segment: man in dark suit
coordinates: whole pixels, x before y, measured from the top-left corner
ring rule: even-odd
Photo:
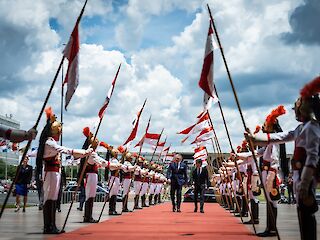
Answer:
[[[197,201],[198,203],[198,196],[200,193],[200,212],[203,213],[204,213],[204,209],[203,211],[204,205],[204,194],[205,190],[209,185],[210,187],[210,180],[209,182],[208,172],[206,168],[204,167],[202,167],[202,161],[203,160],[199,159],[197,160],[196,161],[196,168],[193,170],[192,175],[194,187],[194,199],[195,207],[194,212],[197,212],[198,208]]]
[[[173,161],[170,164],[168,168],[167,178],[170,179],[171,187],[170,192],[173,210],[173,212],[178,211],[176,212],[181,212],[180,208],[181,202],[182,186],[187,184],[188,183],[187,170],[187,166],[186,164],[182,162],[182,155],[180,154],[175,154]],[[177,197],[177,202],[175,202],[175,194]]]

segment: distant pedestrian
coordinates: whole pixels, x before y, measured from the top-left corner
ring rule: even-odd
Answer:
[[[33,169],[32,166],[28,165],[29,158],[26,156],[20,168],[19,169],[18,177],[15,185],[16,191],[16,207],[15,212],[18,212],[20,209],[20,196],[23,196],[23,212],[25,212],[25,210],[27,202],[28,189],[30,186],[30,184],[32,176]]]
[[[289,204],[295,204],[295,198],[293,188],[294,190],[293,185],[293,175],[291,171],[288,176],[287,182],[288,196],[289,200]]]

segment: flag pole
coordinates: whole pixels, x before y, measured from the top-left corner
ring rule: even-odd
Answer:
[[[219,37],[212,15],[211,10],[208,4],[207,5],[207,6],[210,18],[211,19],[214,30],[218,43],[219,47],[223,60],[227,73],[229,80],[233,93],[236,103],[242,122],[245,131],[249,133],[250,133],[250,131],[246,124],[242,111],[238,97],[233,82],[226,60],[222,46]],[[252,156],[258,171],[260,180],[263,183],[262,177],[261,171],[258,165],[256,155],[255,157],[253,141],[250,138],[249,141],[250,151],[252,152]],[[274,224],[275,226],[276,233],[277,235],[277,239],[280,240],[280,236],[276,224]],[[277,222],[276,221],[275,217],[272,211],[270,211],[272,216],[271,218],[273,222],[273,223]],[[262,188],[265,196],[266,198],[267,194],[264,184],[262,184]],[[272,205],[271,204],[268,200],[267,203],[270,207]]]
[[[159,143],[161,137],[164,130],[164,128],[163,128],[157,141],[156,146],[151,158],[150,162],[152,162],[154,156],[157,148],[158,147],[158,143]]]
[[[156,163],[159,162],[164,148],[164,145],[160,153],[159,157],[156,161]],[[166,143],[167,138],[166,136],[164,143]]]
[[[144,143],[145,136],[144,134],[143,140],[140,147],[138,155],[136,159],[136,164],[141,154],[143,145]],[[148,122],[148,123],[146,130],[146,134],[151,121],[151,116],[153,115],[150,115]]]
[[[69,209],[62,228],[61,230],[61,233],[63,233],[71,210],[75,199],[79,188],[81,184],[86,168],[87,162],[89,158],[89,157],[90,156],[86,157],[82,168],[81,171],[77,184],[74,194],[72,196],[72,201],[71,201]],[[93,142],[95,142],[98,133],[103,119],[104,117],[104,112],[106,109],[109,103],[110,102],[108,102],[104,109],[104,110],[101,116],[99,116],[100,120],[99,119],[99,123],[94,135]],[[113,81],[114,85],[112,88],[112,90],[109,101],[110,101],[115,85],[115,82],[117,78],[120,68],[121,64],[120,64],[115,77]],[[89,148],[91,146],[90,144]],[[100,114],[100,111],[99,112]]]

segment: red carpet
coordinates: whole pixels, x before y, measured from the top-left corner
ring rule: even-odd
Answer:
[[[244,225],[240,223],[240,219],[235,217],[217,204],[205,204],[205,214],[193,213],[193,203],[182,203],[182,213],[177,213],[171,212],[171,203],[166,203],[122,215],[98,224],[93,224],[89,226],[81,228],[71,232],[55,236],[53,239],[71,239],[75,240],[84,239],[115,239],[119,240],[144,239],[222,239],[224,240],[229,239],[243,240],[258,239]]]

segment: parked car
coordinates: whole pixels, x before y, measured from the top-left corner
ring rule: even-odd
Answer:
[[[206,188],[204,195],[204,201],[207,202],[216,202],[216,200],[213,188],[211,187],[207,189]],[[194,200],[194,189],[190,187],[184,195],[184,202],[193,202]],[[198,200],[200,198],[199,194],[198,196]]]
[[[96,195],[96,199],[98,196],[100,199],[106,195],[110,194],[109,193],[109,190],[101,187],[102,186],[97,185]],[[74,192],[76,190],[76,186],[78,185],[73,184],[69,184],[65,187],[64,192]],[[122,196],[120,190],[117,196],[117,201],[120,202],[122,201]],[[80,191],[79,189],[78,191]]]

